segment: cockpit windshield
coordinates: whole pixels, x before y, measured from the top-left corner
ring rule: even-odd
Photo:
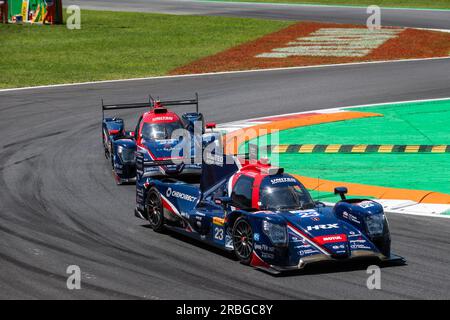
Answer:
[[[164,123],[144,123],[142,130],[142,138],[146,140],[164,140],[171,139],[173,131],[180,129],[184,129],[180,121],[174,121],[176,122]]]
[[[262,187],[260,194],[260,208],[264,210],[298,210],[311,209],[315,207],[315,205],[308,191],[299,183],[281,183],[277,184],[268,184]]]

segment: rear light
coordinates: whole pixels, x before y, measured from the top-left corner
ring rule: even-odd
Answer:
[[[110,135],[115,135],[119,133],[120,131],[116,129],[111,129],[108,131]]]
[[[216,128],[216,123],[212,122],[208,123],[206,125],[207,130],[208,129],[212,129]]]

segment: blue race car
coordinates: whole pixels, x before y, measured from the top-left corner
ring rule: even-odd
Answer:
[[[302,269],[308,264],[325,261],[337,261],[370,258],[379,261],[403,262],[403,258],[391,254],[391,240],[388,222],[381,205],[374,201],[362,199],[345,199],[346,187],[336,188],[335,192],[343,199],[332,208],[314,201],[302,183],[281,168],[271,166],[265,161],[238,161],[227,156],[219,162],[203,163],[203,171],[198,185],[171,178],[157,180],[138,174],[136,186],[137,190],[135,215],[140,218],[147,219],[153,230],[158,232],[167,228],[209,244],[234,253],[242,263],[274,273],[285,271]],[[138,172],[143,172],[145,165],[142,157],[137,157]]]
[[[205,133],[205,128],[214,129],[215,123],[209,123],[205,125],[203,115],[198,112],[198,95],[195,100],[188,100],[157,101],[152,98],[146,103],[107,105],[102,104],[102,135],[105,157],[110,161],[116,182],[120,184],[135,181],[136,173],[135,153],[140,152],[144,157],[146,162],[151,162],[152,166],[146,167],[146,175],[155,177],[164,176],[197,175],[201,174],[201,162],[195,162],[195,150],[202,150],[203,146],[215,138],[214,132]],[[116,117],[105,117],[104,112],[110,110],[129,109],[144,108],[150,109],[140,116],[134,131],[125,131],[124,119]],[[170,106],[181,106],[183,105],[196,105],[196,112],[185,113],[180,117],[165,107]],[[190,137],[172,136],[178,130],[185,130]],[[183,154],[183,144],[188,144],[188,155]],[[174,162],[175,158],[180,159],[189,157],[189,161],[182,161]],[[199,137],[194,134],[197,125],[200,132]],[[173,152],[177,148],[181,150],[174,158]]]

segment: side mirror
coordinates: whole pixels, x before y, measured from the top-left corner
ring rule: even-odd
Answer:
[[[220,205],[225,206],[231,203],[232,201],[231,197],[225,196],[220,196],[222,197],[218,197],[214,198],[214,203]]]
[[[348,191],[347,187],[337,187],[334,189],[334,193],[335,195],[339,194],[341,198],[341,200],[345,200],[346,199],[345,194],[349,193],[348,192]]]

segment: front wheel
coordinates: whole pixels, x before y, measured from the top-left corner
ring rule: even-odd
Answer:
[[[108,148],[109,144],[108,141],[107,134],[104,129],[103,131],[102,129],[102,140],[105,156],[106,159],[109,159],[109,152]]]
[[[162,201],[159,192],[156,188],[151,188],[147,196],[146,205],[147,215],[149,223],[153,230],[157,232],[161,232],[164,228],[164,219]]]
[[[232,234],[234,251],[236,255],[240,262],[246,265],[249,265],[251,261],[252,255],[254,249],[253,234],[252,228],[248,221],[243,217],[239,217],[236,221],[233,228]]]
[[[113,171],[114,169],[114,151],[113,144],[112,140],[109,144],[109,149],[110,149],[109,153],[110,161]]]

